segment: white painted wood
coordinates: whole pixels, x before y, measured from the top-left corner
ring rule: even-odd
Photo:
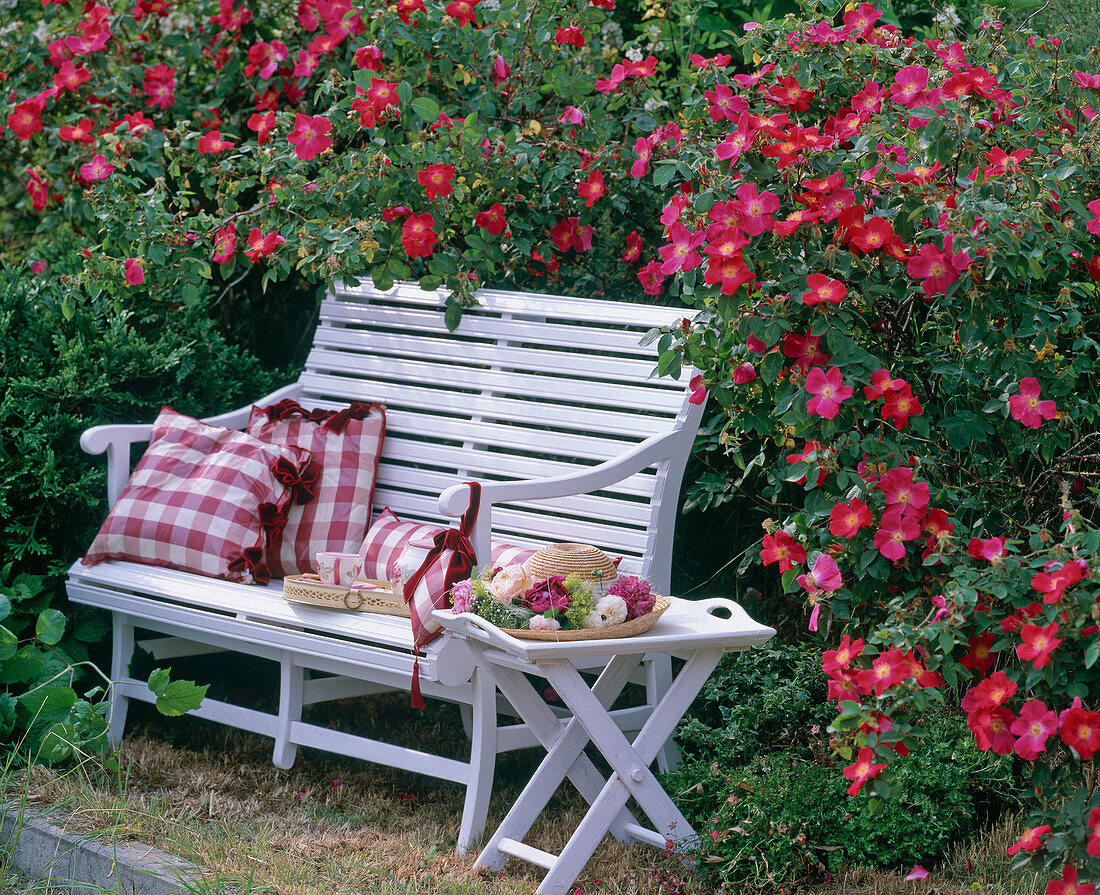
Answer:
[[[112,615],[112,655],[111,678],[112,682],[119,682],[128,677],[128,669],[134,645],[134,629],[128,616],[115,611]],[[112,684],[108,714],[108,741],[112,747],[116,747],[122,742],[128,706],[127,698],[120,686]]]
[[[653,377],[653,348],[639,343],[649,328],[678,322],[678,309],[558,296],[482,291],[453,335],[442,322],[446,295],[403,283],[381,293],[369,283],[339,287],[323,302],[314,343],[300,381],[256,401],[263,406],[291,396],[311,406],[338,408],[352,401],[381,401],[387,405],[387,434],[379,469],[374,512],[388,506],[404,519],[450,525],[466,508],[468,489],[458,483],[476,478],[483,483],[483,508],[473,535],[479,555],[487,556],[490,537],[522,546],[563,539],[592,542],[623,558],[621,572],[647,575],[659,591],[667,592],[677,492],[703,407],[689,404],[684,383]],[[471,759],[458,762],[301,722],[302,705],[346,694],[408,688],[414,661],[407,619],[328,610],[284,602],[277,587],[250,587],[129,563],[106,563],[94,567],[72,566],[68,588],[72,600],[109,609],[116,619],[110,737],[116,743],[122,736],[127,698],[150,699],[127,674],[135,625],[168,636],[153,647],[164,657],[230,649],[280,663],[280,710],[274,717],[210,700],[199,715],[273,736],[275,764],[288,766],[298,746],[311,746],[413,770],[468,785],[458,849],[472,846],[484,828],[496,753],[560,735],[569,727],[548,708],[534,722],[498,728],[496,691],[491,677],[477,670],[473,645],[463,637],[441,637],[424,647],[419,662],[423,694],[459,703],[470,717]],[[96,426],[81,437],[85,451],[108,454],[108,498],[116,501],[129,475],[132,445],[148,441],[151,425]],[[605,783],[582,751],[584,731],[575,725],[568,739],[578,752],[563,771],[594,800]],[[616,723],[637,731],[655,704],[668,677],[647,671],[648,705],[615,713]],[[252,405],[209,419],[212,424],[243,427]],[[625,839],[633,819],[623,810],[612,819],[613,832]],[[607,649],[579,660],[599,666],[606,660]],[[308,681],[310,670],[337,677]]]

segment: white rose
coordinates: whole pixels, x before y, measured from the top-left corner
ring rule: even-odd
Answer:
[[[534,615],[529,622],[529,630],[534,631],[555,632],[560,630],[560,624],[558,620],[541,615]]]
[[[623,623],[627,620],[628,608],[624,599],[618,596],[609,595],[600,598],[596,603],[594,610],[586,615],[582,621],[582,626],[586,628],[604,628]]]

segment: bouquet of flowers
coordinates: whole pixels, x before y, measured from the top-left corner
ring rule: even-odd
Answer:
[[[656,598],[646,580],[633,576],[621,576],[601,594],[594,595],[592,586],[575,573],[566,576],[554,575],[536,580],[522,563],[503,567],[476,569],[469,580],[455,584],[452,590],[453,613],[473,612],[501,628],[549,632],[610,627],[643,616],[653,610]]]

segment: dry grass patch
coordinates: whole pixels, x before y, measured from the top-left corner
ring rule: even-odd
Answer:
[[[285,895],[335,895],[355,892],[409,895],[524,895],[535,890],[542,871],[512,860],[501,873],[487,874],[473,870],[474,855],[459,857],[454,852],[464,793],[463,787],[306,749],[294,769],[282,772],[270,764],[271,741],[190,718],[166,720],[135,707],[135,732],[127,738],[114,771],[90,760],[75,769],[57,770],[35,767],[9,775],[7,799],[24,798],[32,809],[49,809],[70,831],[100,837],[137,840],[189,859],[208,869],[207,888],[219,891],[233,885]],[[904,873],[854,869],[839,873],[830,884],[811,890],[842,895],[958,895],[965,893],[1026,895],[1042,889],[1035,878],[1009,874],[1005,849],[1018,835],[1017,824],[1008,821],[988,836],[952,852],[925,882],[904,882]],[[691,877],[678,863],[643,845],[624,849],[608,836],[578,884],[586,895],[702,895],[714,889]],[[421,715],[407,709],[407,698],[394,697],[365,709],[355,704],[334,704],[325,710],[341,715],[345,725],[384,723],[405,731],[411,743],[425,737],[464,748],[456,709],[436,705]],[[528,841],[551,852],[558,852],[584,814],[585,804],[565,787]],[[541,757],[530,751],[501,756],[488,825],[495,828]]]

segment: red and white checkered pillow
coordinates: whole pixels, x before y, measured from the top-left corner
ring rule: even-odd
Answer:
[[[379,515],[371,526],[359,552],[364,557],[363,578],[391,580],[391,564],[398,558],[405,547],[412,540],[430,541],[443,527],[423,523],[403,522],[387,507]],[[537,550],[492,541],[492,565],[499,566],[525,562]]]
[[[253,407],[246,431],[260,440],[277,445],[289,445],[309,450],[317,467],[308,502],[296,503],[289,508],[287,522],[280,541],[267,560],[272,576],[279,577],[315,570],[315,556],[318,551],[353,553],[359,550],[369,523],[377,472],[385,431],[385,410],[381,405],[357,403],[342,411],[306,410],[293,400],[285,400],[266,408]]]
[[[89,565],[109,560],[125,560],[177,569],[239,582],[265,582],[270,577],[263,559],[265,543],[278,528],[293,491],[310,459],[309,451],[295,447],[267,444],[243,432],[207,424],[163,407],[154,426],[149,445],[82,562]]]

